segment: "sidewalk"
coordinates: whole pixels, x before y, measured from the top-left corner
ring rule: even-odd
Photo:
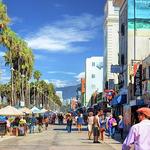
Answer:
[[[5,140],[11,139],[16,137],[17,136],[12,136],[6,135],[2,137],[0,135],[0,142],[1,142]]]
[[[117,132],[115,135],[115,138],[114,139],[110,138],[106,135],[105,136],[104,144],[105,143],[109,145],[114,149],[120,149],[121,150],[122,148],[122,144],[120,140],[120,136]]]

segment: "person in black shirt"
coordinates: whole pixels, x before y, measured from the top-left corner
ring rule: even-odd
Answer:
[[[71,133],[72,129],[72,124],[73,120],[72,122],[72,116],[70,116],[72,115],[68,116],[67,121],[67,129],[68,133]]]

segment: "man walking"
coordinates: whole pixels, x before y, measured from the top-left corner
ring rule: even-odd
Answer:
[[[150,108],[148,108],[144,107],[137,110],[138,116],[138,120],[139,118],[140,123],[133,125],[130,130],[129,134],[125,140],[122,147],[122,150],[130,150],[131,147],[134,143],[135,150],[150,150],[150,135],[149,137],[150,131]]]

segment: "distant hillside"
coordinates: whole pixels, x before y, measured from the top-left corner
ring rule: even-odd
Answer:
[[[59,88],[56,88],[56,91],[62,91],[63,93],[63,98],[64,100],[69,99],[72,97],[74,97],[78,94],[76,92],[77,88],[81,85],[74,85],[76,86],[71,86]]]

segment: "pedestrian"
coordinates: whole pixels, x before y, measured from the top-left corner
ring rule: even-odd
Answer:
[[[78,133],[79,132],[83,131],[82,130],[83,118],[80,113],[78,113],[77,122]]]
[[[115,129],[117,125],[117,122],[115,118],[114,119],[112,114],[111,114],[109,119],[108,122],[109,136],[109,137],[114,138],[115,134]]]
[[[106,124],[106,121],[104,115],[101,115],[99,122],[100,120],[100,138],[103,142],[104,140],[104,136]]]
[[[29,122],[30,122],[29,130],[31,130],[28,132],[33,133],[35,132],[35,127],[37,123],[37,119],[36,119],[34,114],[32,114],[32,119],[31,117]]]
[[[99,131],[99,127],[100,128],[97,116],[94,116],[93,127],[93,133],[94,139],[93,143],[101,143],[98,141],[100,133]]]
[[[49,122],[49,118],[45,116],[44,119],[45,126],[45,130],[47,130]]]
[[[87,120],[88,124],[88,137],[90,141],[93,130],[92,127],[93,129],[93,125],[94,119],[93,112],[89,112],[89,115]]]
[[[71,133],[72,129],[72,124],[73,122],[71,114],[67,117],[67,129],[68,133]]]
[[[6,119],[6,130],[7,134],[11,135],[10,134],[11,132],[11,128],[10,124],[11,124],[7,116]]]
[[[110,118],[110,115],[107,111],[106,116],[106,133],[110,134],[109,133],[108,123]]]
[[[60,115],[60,124],[63,125],[63,120],[64,118],[62,112]]]
[[[38,131],[41,132],[42,132],[43,124],[43,118],[39,113],[39,117],[37,118],[38,122]]]
[[[124,128],[124,124],[123,117],[122,115],[119,115],[119,119],[118,126],[119,132],[121,136],[122,141],[123,139],[123,134],[124,130],[123,132]]]
[[[124,142],[122,148],[122,150],[129,150],[132,146],[134,143],[134,149],[137,150],[150,150],[150,136],[149,138],[150,130],[150,108],[149,108],[144,107],[137,110],[138,116],[138,120],[139,118],[140,123],[138,123],[132,126],[129,133]]]

